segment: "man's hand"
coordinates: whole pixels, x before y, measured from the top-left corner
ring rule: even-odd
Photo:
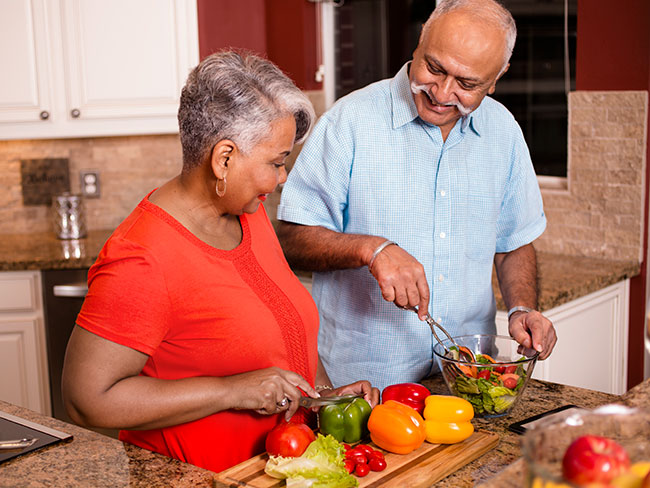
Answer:
[[[418,307],[418,315],[422,321],[428,312],[430,293],[423,265],[402,248],[391,244],[380,252],[373,263],[371,273],[379,284],[383,298],[387,301],[394,302],[398,307],[407,308]]]
[[[525,312],[519,311],[512,314],[509,320],[509,333],[523,348],[537,350],[540,354],[539,359],[543,360],[549,357],[557,341],[556,332],[552,323],[543,315],[537,311]]]

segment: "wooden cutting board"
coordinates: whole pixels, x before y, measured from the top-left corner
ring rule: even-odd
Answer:
[[[476,431],[471,437],[460,443],[448,445],[432,444],[425,442],[418,449],[407,455],[401,455],[384,452],[388,468],[381,472],[372,472],[364,478],[358,478],[360,488],[392,487],[427,488],[485,453],[497,445],[499,438],[497,434]],[[269,455],[262,454],[217,474],[217,481],[232,487],[268,488],[284,486],[284,481],[270,477],[263,471]],[[374,444],[370,443],[373,448],[377,448]]]

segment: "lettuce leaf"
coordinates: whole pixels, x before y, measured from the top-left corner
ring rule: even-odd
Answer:
[[[344,461],[344,447],[331,435],[324,436],[318,433],[317,439],[310,444],[307,449],[300,457],[286,458],[279,456],[270,456],[265,467],[265,472],[272,477],[287,480],[287,488],[345,488],[358,486],[358,480],[346,471]]]

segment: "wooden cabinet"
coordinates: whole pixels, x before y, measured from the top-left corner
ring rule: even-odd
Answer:
[[[0,399],[47,415],[51,414],[47,364],[40,273],[34,271],[0,272],[0,372]]]
[[[24,0],[0,0],[0,62],[3,67],[3,75],[0,79],[0,139],[71,137],[161,133],[174,133],[178,131],[176,116],[181,89],[190,70],[198,61],[198,34],[196,0]]]
[[[551,356],[546,360],[537,362],[533,376],[535,378],[615,394],[623,394],[627,388],[628,309],[629,291],[629,279],[544,312],[547,317],[554,323],[558,337],[558,342]],[[507,316],[505,312],[497,312],[497,329],[499,334],[508,335],[507,326]]]

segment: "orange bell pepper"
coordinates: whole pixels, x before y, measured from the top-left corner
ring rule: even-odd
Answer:
[[[382,449],[398,454],[407,454],[421,446],[426,436],[424,421],[422,417],[415,409],[394,400],[389,400],[374,407],[368,421],[368,427],[372,441]]]

